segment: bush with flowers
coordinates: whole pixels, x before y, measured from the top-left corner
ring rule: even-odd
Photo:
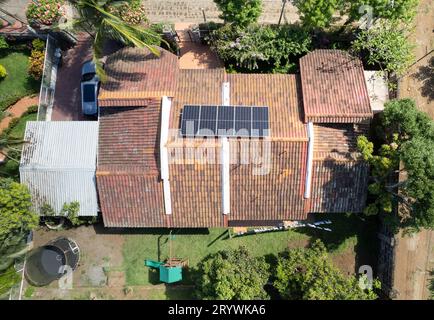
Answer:
[[[28,5],[26,13],[27,18],[29,22],[33,25],[37,24],[41,24],[49,26],[57,22],[63,14],[62,4],[64,3],[64,0],[32,0],[32,2]]]
[[[141,0],[131,0],[130,2],[116,7],[112,6],[108,7],[108,11],[113,14],[117,16],[122,20],[127,23],[132,25],[147,24],[148,20],[146,16],[145,6],[141,4]]]
[[[36,39],[32,41],[32,49],[31,54],[29,58],[28,73],[32,78],[36,80],[40,80],[42,76],[43,72],[44,63],[45,55],[45,44],[42,40],[38,39]]]

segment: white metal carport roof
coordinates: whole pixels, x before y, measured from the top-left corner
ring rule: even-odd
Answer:
[[[64,121],[54,122],[28,121],[26,127],[24,139],[26,142],[23,147],[20,166],[20,179],[22,183],[28,186],[32,197],[32,201],[37,211],[43,204],[49,204],[56,212],[60,212],[64,204],[77,200],[80,204],[79,216],[96,216],[98,211],[98,205],[95,179],[98,138],[98,121]]]

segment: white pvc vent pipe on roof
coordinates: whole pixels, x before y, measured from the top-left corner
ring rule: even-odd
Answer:
[[[223,82],[222,87],[222,105],[225,106],[229,106],[230,104],[230,86],[229,82]]]
[[[165,214],[172,214],[171,199],[170,185],[169,176],[169,168],[168,151],[166,145],[168,140],[169,130],[169,120],[171,108],[171,100],[167,96],[163,96],[162,99],[161,111],[160,142],[160,170],[161,178],[163,181],[163,189],[165,209]]]
[[[228,215],[230,212],[230,148],[229,141],[227,137],[222,137],[220,138],[222,150],[221,151],[222,173],[222,202],[223,214]],[[223,82],[222,87],[222,105],[226,106],[230,105],[230,82]]]
[[[222,169],[222,200],[223,214],[230,214],[230,149],[229,142],[227,137],[222,137],[221,140],[222,147],[221,151]]]
[[[314,123],[310,122],[307,125],[307,130],[309,142],[308,143],[307,167],[306,173],[305,188],[305,192],[304,197],[306,198],[310,198],[311,194],[312,171],[313,163],[314,138],[314,131],[313,124]]]

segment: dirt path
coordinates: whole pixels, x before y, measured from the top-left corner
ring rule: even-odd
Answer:
[[[6,110],[6,111],[9,115],[2,120],[1,119],[0,126],[0,132],[2,131],[9,126],[9,124],[13,118],[17,118],[21,117],[23,113],[25,113],[30,106],[38,104],[39,100],[38,96],[29,96],[21,99],[13,105]]]
[[[434,41],[434,6],[431,0],[421,0],[419,5],[417,17],[415,18],[416,26],[414,31],[410,39],[416,46],[414,51],[417,61],[410,69],[407,75],[400,79],[399,86],[399,98],[411,98],[415,100],[418,107],[423,111],[427,113],[434,118]],[[397,299],[428,299],[430,294],[428,289],[429,275],[429,271],[434,269],[434,240],[433,231],[423,231],[411,237],[399,235],[395,251],[394,287],[398,292]]]
[[[433,81],[434,63],[434,5],[432,0],[420,0],[420,3],[417,16],[415,19],[416,24],[415,29],[409,39],[415,44],[414,54],[417,61],[409,70],[405,76],[400,79],[399,84],[399,97],[404,98],[408,97],[414,99],[421,110],[426,112],[434,119],[434,85]]]

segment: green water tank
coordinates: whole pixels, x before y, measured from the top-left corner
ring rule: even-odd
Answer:
[[[172,283],[177,282],[182,280],[182,267],[180,266],[176,266],[170,267],[162,265],[160,265],[159,268],[160,277],[160,281],[166,283]]]

